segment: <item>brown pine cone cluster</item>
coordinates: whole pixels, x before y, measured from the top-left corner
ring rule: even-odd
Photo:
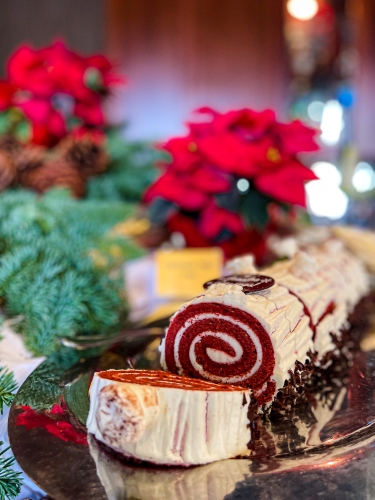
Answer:
[[[62,187],[69,188],[76,197],[81,197],[85,195],[86,182],[88,178],[100,174],[106,170],[109,162],[109,158],[103,147],[95,142],[88,136],[77,139],[70,137],[66,138],[56,147],[52,150],[33,145],[24,145],[11,136],[3,135],[0,139],[0,192],[11,185],[20,185],[42,193],[53,187]]]
[[[80,139],[76,139],[68,137],[59,144],[59,150],[61,151],[62,157],[84,176],[88,178],[99,174],[105,171],[108,165],[108,157],[104,149],[98,144],[92,141],[89,136],[87,136]]]

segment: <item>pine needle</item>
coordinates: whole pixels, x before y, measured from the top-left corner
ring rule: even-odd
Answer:
[[[5,458],[4,455],[10,448],[5,449],[0,451],[0,500],[13,499],[19,494],[21,490],[22,482],[20,477],[23,473],[14,471],[12,467],[15,461],[14,457]],[[0,446],[4,443],[0,442]]]
[[[0,413],[3,414],[4,405],[10,406],[14,398],[14,393],[17,389],[17,385],[13,375],[14,374],[3,368],[0,367]]]

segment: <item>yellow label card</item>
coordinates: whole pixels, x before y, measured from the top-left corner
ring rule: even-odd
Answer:
[[[160,297],[165,297],[174,298],[179,297],[188,299],[200,294],[203,290],[203,284],[207,281],[220,277],[222,273],[223,261],[223,254],[220,248],[177,249],[162,249],[155,251],[156,277],[156,295]]]

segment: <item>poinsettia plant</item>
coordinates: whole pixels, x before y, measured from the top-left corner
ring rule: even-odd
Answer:
[[[36,50],[28,45],[21,45],[8,60],[6,79],[0,82],[0,190],[16,183],[42,192],[51,187],[57,185],[70,187],[77,196],[83,196],[87,179],[105,170],[108,165],[108,157],[104,147],[107,122],[103,110],[103,101],[109,94],[113,86],[124,83],[124,79],[115,72],[113,66],[104,55],[83,56],[68,49],[62,41],[57,41],[50,46]]]
[[[171,231],[180,231],[184,236],[188,246],[221,245],[228,256],[249,249],[249,241],[255,242],[260,254],[262,250],[261,232],[268,224],[271,204],[287,210],[294,206],[306,207],[305,182],[316,179],[315,174],[298,159],[298,153],[316,151],[318,147],[315,141],[317,131],[306,126],[300,120],[286,124],[278,122],[272,109],[259,112],[247,108],[221,113],[211,108],[205,107],[196,110],[201,120],[188,124],[188,132],[185,136],[172,138],[162,146],[170,155],[170,161],[161,165],[162,173],[144,194],[144,202],[150,205],[151,217],[157,222],[166,222]]]

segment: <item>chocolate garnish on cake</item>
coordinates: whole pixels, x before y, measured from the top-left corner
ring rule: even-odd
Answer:
[[[241,285],[243,293],[247,294],[260,292],[266,290],[271,287],[275,284],[275,280],[271,277],[263,275],[257,274],[235,274],[233,275],[225,276],[217,279],[208,281],[203,285],[204,289],[208,289],[211,285],[219,283]]]

